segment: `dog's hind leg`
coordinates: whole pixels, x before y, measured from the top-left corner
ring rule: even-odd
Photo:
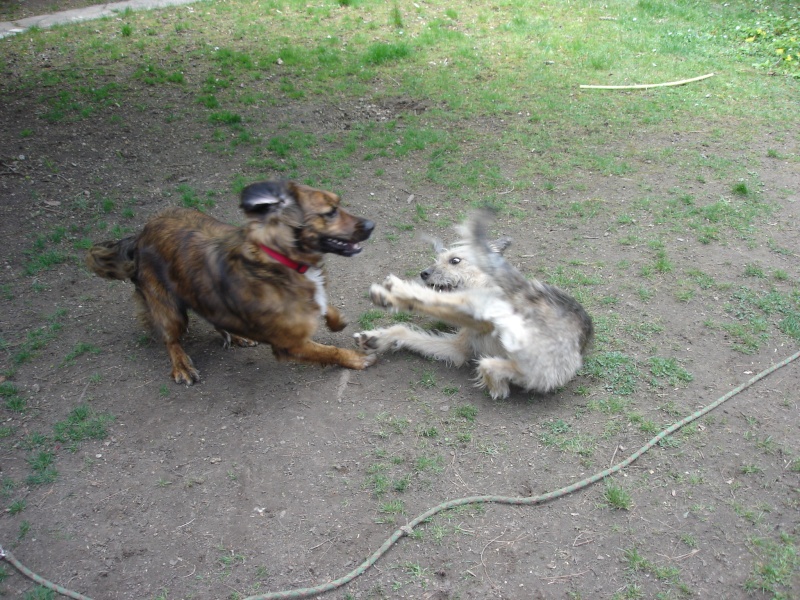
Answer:
[[[486,388],[493,399],[500,399],[508,397],[510,390],[509,383],[520,375],[513,361],[506,359],[491,357],[485,357],[478,360],[476,386],[482,388]]]
[[[401,325],[395,325],[390,327],[362,332],[354,334],[354,338],[359,348],[367,352],[380,353],[390,349],[394,350],[407,349],[428,357],[448,362],[458,366],[462,365],[470,356],[470,348],[468,339],[464,332],[435,334]]]
[[[307,341],[302,344],[286,348],[273,347],[273,353],[278,360],[292,360],[317,364],[322,366],[335,365],[351,369],[360,370],[367,368],[376,362],[376,356],[362,353],[353,350],[320,344],[312,341]]]
[[[245,347],[250,347],[257,346],[259,342],[250,339],[232,334],[224,329],[216,328],[216,331],[223,337],[223,348],[228,349],[234,346]]]

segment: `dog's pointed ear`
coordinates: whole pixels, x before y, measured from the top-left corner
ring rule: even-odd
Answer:
[[[270,212],[284,208],[289,205],[294,203],[294,199],[291,182],[282,182],[265,181],[251,184],[242,189],[240,207],[247,215],[256,216],[262,216]]]
[[[496,240],[489,242],[489,247],[492,251],[502,255],[507,248],[512,244],[512,239],[509,237],[503,237]]]
[[[443,243],[440,239],[434,237],[427,234],[423,234],[419,237],[424,241],[431,244],[433,246],[434,250],[437,255],[447,250]]]

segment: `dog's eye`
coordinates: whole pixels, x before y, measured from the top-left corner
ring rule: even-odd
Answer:
[[[459,264],[461,261],[461,259],[457,257],[454,257],[449,260],[449,262],[450,264],[455,265]]]
[[[337,207],[333,207],[329,212],[324,215],[324,216],[328,218],[332,218],[336,217],[338,213],[338,209]]]

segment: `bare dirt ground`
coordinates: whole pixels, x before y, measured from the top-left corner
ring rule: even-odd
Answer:
[[[200,152],[190,123],[166,121],[163,107],[181,101],[145,89],[123,128],[103,120],[52,123],[36,120],[37,136],[20,136],[30,112],[29,99],[6,94],[0,107],[0,237],[3,241],[0,278],[1,369],[40,330],[55,332],[33,359],[20,365],[11,379],[28,404],[25,412],[0,409],[8,437],[0,439],[0,477],[16,484],[3,498],[0,542],[38,574],[96,599],[232,598],[322,583],[343,575],[372,553],[399,526],[441,501],[479,494],[530,496],[561,488],[618,462],[651,438],[633,422],[589,407],[605,395],[587,374],[545,398],[516,390],[507,401],[494,401],[472,387],[471,373],[402,353],[387,356],[364,373],[275,362],[268,347],[225,350],[210,326],[194,318],[185,345],[204,378],[193,388],[172,385],[162,344],[146,340],[133,312],[130,284],[114,284],[89,275],[75,250],[73,259],[31,276],[25,273],[34,240],[62,226],[78,231],[87,224],[86,201],[108,192],[133,199],[127,225],[136,230],[153,214],[177,201],[169,192],[182,182],[201,189],[227,190],[232,172],[249,174],[241,158]],[[637,587],[640,597],[744,598],[746,582],[768,559],[759,539],[781,544],[781,532],[797,539],[800,474],[791,468],[800,447],[798,412],[799,366],[794,363],[733,398],[687,434],[646,454],[614,480],[633,497],[630,510],[609,509],[602,483],[534,508],[487,504],[442,513],[396,546],[374,567],[330,598],[609,598]],[[797,289],[800,175],[796,161],[767,157],[767,147],[796,157],[799,140],[765,131],[744,150],[702,131],[628,140],[640,149],[687,148],[751,164],[765,187],[759,192],[778,208],[748,242],[735,236],[708,245],[675,231],[669,249],[676,268],[653,281],[653,299],[644,298],[619,269],[590,288],[593,298],[619,297],[613,306],[592,303],[595,320],[612,314],[636,332],[639,324],[658,323],[664,331],[627,340],[637,361],[656,355],[674,356],[695,376],[688,385],[640,387],[628,400],[637,412],[662,427],[706,405],[798,348],[773,328],[756,354],[736,353],[726,332],[705,325],[724,318],[732,289],[744,284],[759,292]],[[591,197],[614,207],[637,200],[642,186],[664,191],[678,185],[709,199],[731,193],[728,181],[686,182],[678,171],[644,160],[625,178],[576,171],[572,184],[519,196],[520,217],[502,217],[495,230],[516,240],[507,255],[524,272],[540,276],[571,263],[621,265],[633,274],[652,258],[647,247],[617,243],[624,232],[605,214],[566,223],[557,216],[562,208]],[[455,221],[464,210],[440,202],[445,192],[432,185],[410,187],[407,174],[421,167],[413,161],[387,158],[355,170],[341,192],[350,210],[375,220],[380,227],[359,257],[328,259],[332,300],[353,322],[339,335],[320,330],[317,340],[350,346],[359,316],[372,309],[365,290],[391,271],[404,277],[428,265],[431,254],[411,233],[391,229],[419,201],[429,207],[432,219],[416,228],[453,240],[452,232],[433,224],[442,217]],[[26,486],[31,469],[31,435],[47,435],[81,403],[113,418],[107,439],[56,446],[54,483]],[[282,121],[301,121],[318,135],[382,115],[400,118],[398,105],[363,102],[351,106],[290,103],[271,108]],[[595,442],[588,453],[566,451],[543,441],[548,425],[561,422]],[[731,287],[702,290],[686,302],[673,293],[691,268]],[[0,592],[14,598],[31,591],[31,582],[8,567]],[[237,199],[229,194],[208,211],[220,219],[238,223]],[[749,263],[789,274],[786,282],[744,276]],[[784,597],[799,598],[800,582],[795,569]],[[65,359],[82,342],[101,350]],[[24,511],[9,511],[12,501],[23,499]],[[756,598],[780,597],[753,589]]]

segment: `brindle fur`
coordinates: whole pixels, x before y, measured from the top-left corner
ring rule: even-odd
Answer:
[[[567,383],[581,367],[583,355],[593,335],[592,319],[576,300],[561,290],[533,279],[528,281],[501,254],[510,242],[506,239],[489,242],[486,235],[488,213],[475,213],[461,230],[465,240],[449,250],[437,245],[437,263],[419,274],[427,286],[388,276],[382,285],[373,284],[369,293],[376,305],[425,314],[461,328],[452,333],[434,333],[403,325],[399,325],[355,334],[356,343],[363,350],[377,353],[405,348],[429,357],[459,365],[473,358],[477,359],[477,386],[487,388],[493,398],[508,397],[510,383],[541,393],[549,392]]]
[[[226,346],[268,343],[279,360],[294,360],[325,365],[333,364],[353,369],[363,369],[374,363],[375,357],[357,351],[319,344],[312,341],[321,314],[332,331],[340,331],[348,324],[336,308],[325,303],[323,255],[329,252],[350,256],[362,250],[358,243],[367,239],[375,226],[371,221],[351,215],[339,207],[340,199],[336,194],[291,182],[260,182],[243,189],[241,206],[248,221],[241,227],[230,226],[193,209],[171,208],[150,220],[138,235],[94,245],[85,257],[88,267],[100,277],[133,281],[141,318],[150,325],[165,343],[172,365],[172,379],[189,385],[200,380],[199,373],[179,342],[187,328],[189,308],[212,324],[223,337]],[[305,275],[267,256],[261,244],[309,268]]]

